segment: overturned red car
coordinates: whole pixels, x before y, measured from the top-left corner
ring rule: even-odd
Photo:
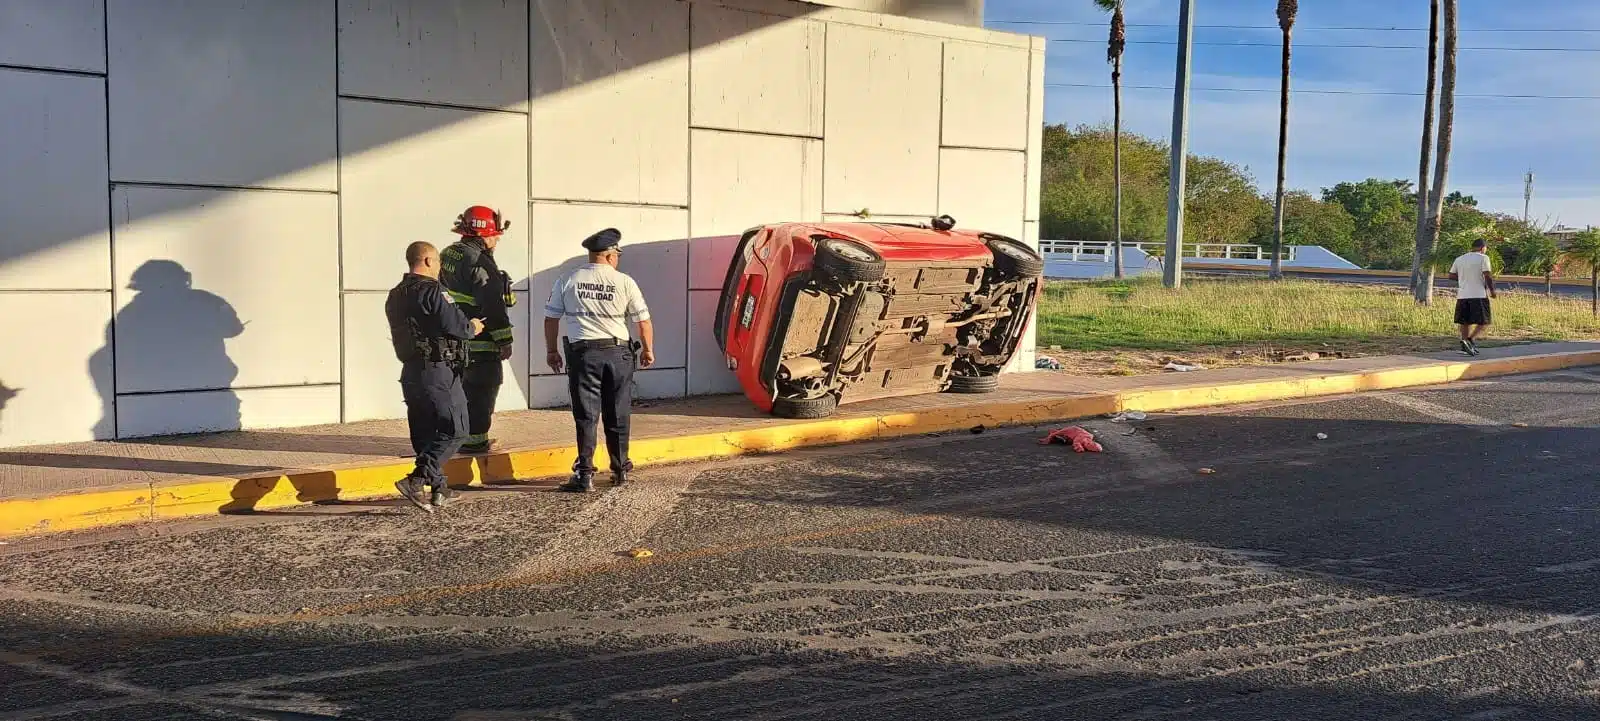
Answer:
[[[998,375],[1016,353],[1040,293],[1044,260],[1024,242],[995,234],[954,228],[955,220],[943,215],[923,225],[876,223],[790,223],[761,226],[744,232],[726,274],[714,328],[717,341],[746,395],[761,409],[786,418],[828,417],[842,403],[933,392],[982,393],[998,389]]]

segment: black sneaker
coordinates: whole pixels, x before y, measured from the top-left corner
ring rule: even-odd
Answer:
[[[458,494],[447,486],[434,489],[431,495],[431,505],[436,508],[442,509],[460,499]]]
[[[1475,355],[1475,350],[1471,342],[1463,338],[1460,342],[1460,351],[1468,356]]]
[[[431,513],[434,509],[432,504],[423,495],[424,484],[421,479],[409,476],[395,483],[396,488],[402,496],[412,504],[423,511]]]
[[[1471,355],[1476,356],[1480,355],[1481,351],[1474,340],[1470,340],[1466,341],[1469,347],[1469,351]]]
[[[586,493],[594,491],[592,475],[575,475],[567,482],[558,487],[559,491],[574,493]]]

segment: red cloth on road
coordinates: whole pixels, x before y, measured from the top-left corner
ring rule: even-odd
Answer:
[[[1102,446],[1095,441],[1092,434],[1078,426],[1071,426],[1052,431],[1045,437],[1038,442],[1042,444],[1058,443],[1071,445],[1076,452],[1103,452]]]

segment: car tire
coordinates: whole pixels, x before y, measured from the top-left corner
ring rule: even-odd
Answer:
[[[816,238],[814,267],[843,282],[873,282],[881,279],[885,272],[885,261],[876,251],[858,242],[835,238]]]
[[[779,417],[795,419],[818,419],[827,417],[833,414],[838,405],[838,398],[831,393],[817,398],[785,398],[781,397],[774,400],[772,413]]]
[[[993,256],[995,269],[1005,278],[1024,278],[1037,277],[1044,272],[1044,260],[1036,251],[1019,241],[1001,236],[991,235],[984,237]]]
[[[996,392],[999,388],[999,376],[993,375],[967,376],[958,375],[949,377],[950,382],[945,392],[963,394],[975,394]]]

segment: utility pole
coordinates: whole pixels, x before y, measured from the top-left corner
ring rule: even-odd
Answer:
[[[1525,203],[1523,219],[1525,226],[1529,221],[1530,215],[1531,201],[1534,189],[1534,172],[1530,169],[1525,175],[1525,190],[1524,195]]]
[[[1168,219],[1164,271],[1164,286],[1177,290],[1182,284],[1182,254],[1186,184],[1186,170],[1188,135],[1188,118],[1195,0],[1181,0],[1171,147],[1171,161],[1168,210]]]

